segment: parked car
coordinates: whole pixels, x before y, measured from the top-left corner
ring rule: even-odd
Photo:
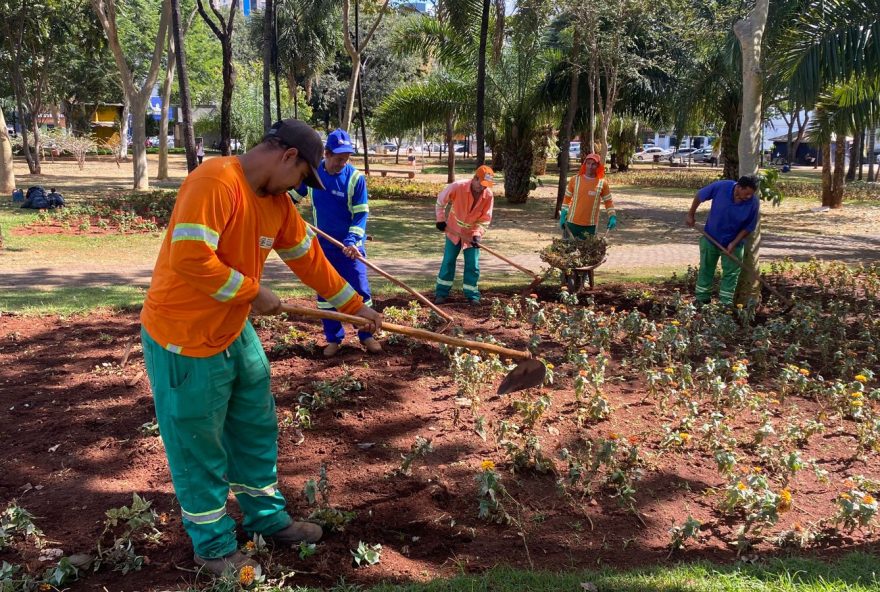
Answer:
[[[396,144],[389,142],[387,142],[382,144],[383,148],[388,152],[396,152],[398,148]]]
[[[718,164],[718,156],[716,155],[711,147],[705,147],[695,151],[690,155],[693,162],[701,163]]]
[[[694,152],[695,152],[699,149],[693,148],[680,148],[674,152],[673,157],[674,159],[687,160],[692,158]]]
[[[655,160],[655,156],[661,159],[666,158],[673,154],[673,150],[660,148],[655,146],[636,153],[633,157],[634,162],[651,162]]]
[[[581,141],[571,141],[569,148],[569,154],[572,159],[579,159],[581,154]]]

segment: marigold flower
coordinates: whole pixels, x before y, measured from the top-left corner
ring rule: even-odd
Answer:
[[[47,583],[44,583],[40,584],[38,589],[42,592],[46,592],[50,591],[52,587]]]
[[[744,306],[742,303],[738,303],[737,305],[736,303],[736,308],[741,310],[742,308],[743,310]]]
[[[480,466],[483,471],[488,471],[495,470],[495,464],[492,460],[486,459],[482,461]]]
[[[668,367],[664,369],[664,372],[667,374],[672,374],[674,373],[674,369],[670,367]]]
[[[851,395],[852,398],[857,399],[861,398],[863,396],[861,392],[855,392],[851,393]]]
[[[736,486],[738,490],[743,491],[744,491],[749,488],[741,481],[739,481]]]
[[[608,439],[613,440],[615,441],[619,439],[620,435],[615,432],[610,432],[608,435]]]
[[[555,367],[553,364],[548,362],[549,363],[545,363],[545,367],[548,369],[554,369]]]
[[[862,499],[862,503],[865,504],[870,505],[875,503],[875,498],[869,494],[865,494]]]
[[[479,355],[480,352],[479,351],[475,349],[471,349],[470,352],[473,355]]]
[[[686,432],[683,432],[679,433],[679,438],[682,442],[683,444],[687,444],[691,439],[692,436],[688,433]]]
[[[256,550],[256,545],[254,541],[248,541],[245,545],[245,549],[248,551],[252,551]]]
[[[864,402],[860,400],[856,399],[856,400],[851,401],[851,406],[858,408],[862,407],[864,404]]]
[[[861,383],[865,383],[868,379],[865,375],[859,374],[854,377],[855,380]]]
[[[845,492],[843,493],[841,493],[839,497],[842,499],[847,500],[851,500],[852,498],[853,497],[849,494]]]
[[[588,375],[587,371],[582,369],[582,370],[579,371],[579,376],[584,377],[585,377]]]
[[[778,404],[781,402],[777,399],[771,399],[768,401],[772,404]]]
[[[798,370],[800,374],[806,377],[808,377],[810,374],[810,370],[809,370],[805,368],[801,368]]]
[[[779,496],[779,501],[777,505],[777,510],[780,512],[786,512],[790,510],[792,505],[792,494],[788,488],[785,488],[780,491]]]
[[[797,522],[793,525],[793,529],[794,531],[799,533],[803,531],[803,529],[802,525],[798,522]]]
[[[671,322],[670,320],[670,324],[674,326],[680,326],[680,321],[676,320],[672,320]]]
[[[639,440],[640,439],[636,436],[630,436],[628,437],[628,441],[631,445],[635,445],[638,444]]]
[[[241,568],[239,575],[239,584],[245,587],[250,586],[254,582],[256,574],[254,567],[250,565],[246,565]]]
[[[168,514],[163,512],[159,515],[158,519],[160,524],[164,525],[168,523],[169,518]]]

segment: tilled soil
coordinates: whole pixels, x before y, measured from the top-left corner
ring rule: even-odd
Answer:
[[[561,495],[554,474],[514,473],[491,433],[502,419],[519,420],[511,402],[524,395],[496,396],[487,385],[480,410],[488,422],[488,439],[476,435],[470,409],[460,406],[445,355],[436,347],[405,340],[385,344],[385,354],[371,357],[351,343],[332,361],[321,356],[323,341],[317,324],[271,320],[257,328],[269,356],[281,427],[278,474],[291,514],[303,517],[310,512],[301,490],[326,464],[332,505],[358,514],[342,533],[328,535],[314,556],[301,561],[294,550],[275,549],[271,561],[299,571],[292,583],[330,585],[342,578],[366,585],[380,580],[417,581],[505,564],[544,569],[567,569],[603,566],[627,567],[683,559],[737,560],[729,544],[739,523],[723,517],[716,509],[724,483],[709,452],[696,447],[676,453],[660,449],[661,425],[670,418],[645,400],[645,381],[620,365],[628,352],[614,350],[605,392],[614,409],[611,419],[580,429],[575,423],[572,381],[561,374],[562,345],[544,340],[541,354],[558,365],[555,385],[545,388],[553,404],[534,428],[544,451],[563,473],[560,449],[577,450],[585,440],[614,434],[637,440],[648,463],[635,493],[638,516],[624,509],[600,487],[592,498]],[[161,590],[196,583],[190,546],[181,524],[160,438],[144,434],[140,427],[155,418],[138,342],[139,318],[136,312],[64,318],[0,316],[0,426],[0,505],[15,501],[33,514],[51,546],[70,554],[92,551],[102,530],[106,510],[128,504],[135,492],[151,501],[164,520],[160,543],[139,547],[148,560],[142,571],[124,576],[110,571],[91,574],[73,586],[73,590]],[[775,531],[830,516],[843,479],[856,474],[879,478],[880,472],[856,452],[854,425],[844,425],[812,437],[801,454],[831,473],[831,483],[820,483],[810,470],[801,471],[793,481],[794,509],[783,516]],[[312,413],[313,425],[301,445],[289,419],[303,391],[312,392],[311,382],[340,376],[348,371],[365,386],[341,402]],[[469,336],[490,334],[512,347],[523,349],[531,336],[527,327],[490,318],[488,304],[494,295],[509,300],[510,294],[485,294],[482,307],[453,302],[449,308]],[[506,506],[519,525],[502,526],[479,520],[476,477],[485,458],[493,461],[512,498]],[[700,540],[669,559],[669,526],[682,523],[689,514],[704,522]],[[0,558],[39,571],[46,567],[33,544],[16,537]],[[827,540],[819,551],[824,556],[843,549],[876,548],[877,537],[871,531]],[[349,552],[361,542],[383,545],[381,564],[355,570]],[[434,451],[414,463],[411,477],[395,472],[417,436],[431,439]],[[814,402],[791,397],[772,414],[783,419],[794,404],[805,418],[817,413]],[[759,425],[755,416],[746,414],[730,423],[741,442]],[[609,287],[595,296],[599,306],[623,305],[624,287]],[[294,326],[301,337],[290,345],[280,338]],[[377,306],[406,306],[402,300],[376,300]],[[775,552],[766,542],[756,550],[761,555]],[[235,501],[229,501],[230,514],[239,517]],[[119,364],[132,344],[125,367]]]

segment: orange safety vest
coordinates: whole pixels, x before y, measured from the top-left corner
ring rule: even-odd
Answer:
[[[470,187],[472,179],[467,179],[449,184],[439,194],[435,204],[436,222],[447,222],[446,233],[447,238],[455,244],[464,241],[464,249],[470,248],[473,236],[482,236],[488,228],[492,218],[494,199],[491,189],[485,187],[482,193],[475,203]],[[449,211],[447,215],[447,205]]]

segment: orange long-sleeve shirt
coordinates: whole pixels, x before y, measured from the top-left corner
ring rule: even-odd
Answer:
[[[250,302],[255,298],[267,256],[272,248],[300,279],[344,313],[355,313],[364,301],[326,260],[319,245],[286,194],[259,197],[252,191],[236,156],[208,160],[187,177],[180,190],[156,264],[141,316],[141,322],[150,336],[169,351],[193,357],[208,357],[226,349],[240,335],[250,311]]]
[[[580,172],[576,177],[572,177],[568,182],[567,189],[565,193],[562,209],[568,211],[567,220],[572,223],[584,226],[593,226],[598,225],[600,204],[603,204],[609,216],[616,215],[611,195],[611,189],[605,178],[589,178]]]
[[[478,199],[474,199],[470,186],[473,181],[470,178],[448,184],[440,193],[435,204],[436,222],[447,222],[446,236],[455,244],[462,242],[465,249],[470,248],[473,236],[482,236],[490,224],[493,213],[494,198],[491,189],[485,187]]]

